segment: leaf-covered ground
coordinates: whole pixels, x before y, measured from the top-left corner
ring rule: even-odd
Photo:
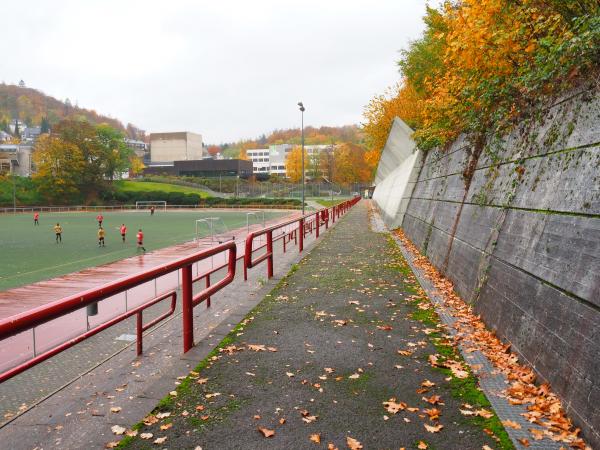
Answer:
[[[128,448],[184,448],[188,449],[261,448],[372,448],[487,449],[512,448],[505,431],[477,386],[477,382],[450,344],[429,302],[424,296],[396,246],[387,236],[369,231],[365,207],[359,204],[279,285],[221,344],[204,362],[132,430],[117,430],[113,445],[127,434],[120,444]]]

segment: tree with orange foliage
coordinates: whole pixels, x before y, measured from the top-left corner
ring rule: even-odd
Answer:
[[[251,140],[246,140],[241,142],[241,145],[239,155],[239,159],[245,160],[249,160],[249,158],[247,154],[247,150],[259,148],[259,145],[257,141]]]
[[[334,171],[333,180],[334,182],[346,185],[357,182],[368,182],[371,178],[371,173],[365,161],[365,150],[361,147],[357,145],[349,143],[344,143],[336,146],[334,153]]]
[[[439,9],[428,8],[425,19],[426,28],[422,38],[412,42],[407,50],[403,51],[399,64],[403,77],[402,85],[374,98],[364,110],[367,122],[364,126],[370,150],[381,152],[394,117],[398,116],[416,130],[413,137],[422,150],[447,146],[462,132],[470,133],[481,146],[487,133],[501,131],[528,111],[532,99],[549,98],[574,85],[580,75],[594,76],[600,67],[600,2],[593,0],[566,1],[562,0],[525,0],[518,2],[508,2],[504,0],[461,0],[445,2]]]
[[[214,156],[220,152],[221,151],[221,147],[217,145],[211,145],[207,147],[207,151],[209,155]]]
[[[403,120],[410,126],[414,128],[420,124],[422,119],[421,116],[422,100],[420,96],[414,88],[412,84],[406,82],[403,84],[398,84],[392,88],[388,88],[384,94],[374,97],[365,108],[363,115],[367,121],[363,126],[366,136],[367,147],[373,152],[370,159],[370,165],[375,167],[377,163],[373,164],[374,160],[378,161],[380,155],[385,145],[390,130],[395,117],[399,117]]]
[[[293,182],[300,182],[302,179],[302,146],[294,146],[292,150],[287,155],[285,164],[287,177]],[[309,158],[305,148],[304,152],[305,174],[309,169],[308,165],[309,163]]]

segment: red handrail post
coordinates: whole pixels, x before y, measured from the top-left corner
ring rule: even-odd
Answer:
[[[143,322],[142,311],[140,311],[136,314],[137,330],[137,339],[136,346],[137,354],[138,356],[142,354],[143,350],[142,336],[143,328]]]
[[[319,231],[320,225],[320,221],[319,212],[316,212],[315,216],[316,230],[316,236],[317,240],[319,238],[319,234],[320,230]]]
[[[329,209],[325,209],[324,211],[324,215],[325,225],[326,230],[328,230],[329,222]]]
[[[182,308],[183,332],[183,352],[185,353],[193,347],[193,297],[192,274],[192,265],[187,265],[182,268]]]
[[[272,278],[273,276],[273,243],[272,230],[271,230],[266,233],[267,239],[267,246],[266,251],[269,256],[267,261],[268,269],[268,278]]]
[[[304,217],[303,217],[299,219],[299,224],[298,229],[299,233],[299,252],[303,252],[304,240]]]
[[[205,280],[205,287],[208,288],[210,287],[210,274],[209,272],[206,276]],[[207,300],[207,307],[208,309],[211,305],[211,297],[208,297]]]

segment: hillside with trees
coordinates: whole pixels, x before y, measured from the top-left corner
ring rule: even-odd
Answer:
[[[301,128],[275,130],[266,136],[265,134],[255,139],[251,139],[217,145],[209,145],[208,150],[210,154],[222,153],[224,156],[236,158],[239,157],[245,158],[245,151],[250,149],[263,148],[276,144],[301,144]],[[305,145],[311,145],[338,144],[344,142],[359,145],[363,145],[364,141],[364,134],[361,128],[357,125],[347,125],[338,127],[331,127],[327,126],[317,127],[308,126],[304,128]]]
[[[347,185],[355,182],[366,183],[370,181],[377,162],[377,158],[374,153],[366,150],[364,133],[361,127],[357,125],[346,125],[338,127],[323,126],[319,127],[308,126],[304,128],[305,145],[335,145],[335,151],[312,155],[305,152],[305,171],[308,177],[315,180],[324,175],[327,179],[343,185]],[[247,159],[247,150],[262,148],[266,148],[270,145],[283,144],[293,144],[294,148],[286,160],[286,168],[291,182],[298,182],[301,178],[301,128],[275,130],[268,135],[263,135],[258,138],[217,145],[210,145],[207,150],[211,154],[222,153],[225,157]]]
[[[105,124],[116,130],[126,133],[128,137],[136,139],[144,139],[144,132],[131,124],[125,126],[117,119],[102,115],[93,110],[82,108],[73,104],[68,98],[62,101],[45,94],[38,90],[19,85],[13,85],[0,83],[0,129],[8,132],[8,123],[17,118],[28,126],[52,127],[63,120],[85,121],[93,125]]]

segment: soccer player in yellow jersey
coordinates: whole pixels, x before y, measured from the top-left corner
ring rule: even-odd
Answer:
[[[105,247],[105,230],[100,226],[98,230],[98,243],[99,247]]]
[[[58,222],[54,227],[53,226],[56,236],[56,243],[62,242],[62,228]]]

